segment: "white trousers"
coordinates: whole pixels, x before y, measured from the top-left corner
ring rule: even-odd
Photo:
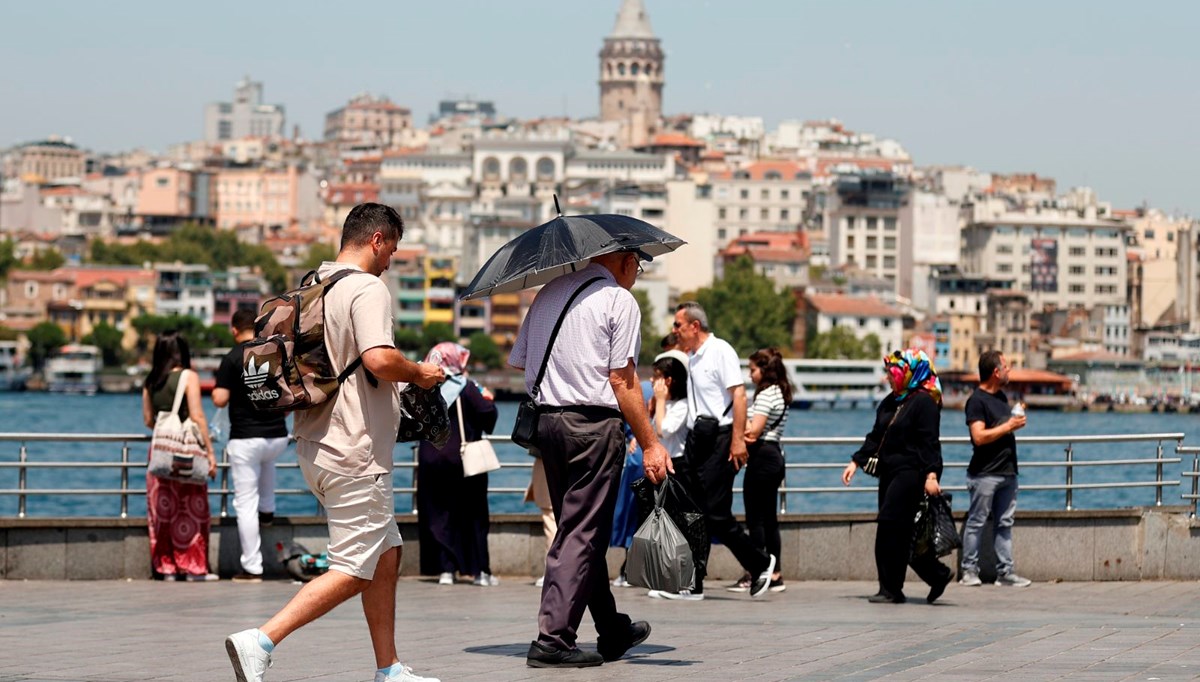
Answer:
[[[247,573],[259,575],[263,574],[263,564],[258,512],[275,512],[275,460],[287,449],[288,437],[273,438],[230,439],[226,447],[234,490],[234,507],[236,514],[241,550],[240,562],[243,570]]]

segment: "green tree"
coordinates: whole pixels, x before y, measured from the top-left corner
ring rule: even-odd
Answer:
[[[65,262],[64,256],[56,249],[52,249],[37,250],[30,260],[27,267],[33,270],[49,271],[61,267]]]
[[[453,342],[457,341],[457,337],[451,324],[439,322],[435,322],[426,324],[423,329],[423,342],[421,352],[426,353],[439,343],[449,341]]]
[[[102,354],[103,364],[107,367],[113,367],[120,366],[125,361],[125,353],[122,347],[123,333],[111,325],[105,322],[101,322],[94,327],[91,333],[83,337],[82,342],[99,348]]]
[[[632,292],[641,310],[640,336],[641,344],[638,362],[639,366],[648,367],[660,351],[660,344],[663,334],[659,333],[655,327],[656,316],[655,312],[646,292],[638,289],[633,289]]]
[[[33,367],[37,370],[41,370],[46,360],[54,351],[67,343],[68,339],[66,333],[56,324],[48,321],[37,324],[28,332],[27,337],[30,344],[29,354]]]
[[[504,359],[498,345],[490,335],[484,332],[477,332],[469,336],[468,343],[471,353],[471,362],[483,365],[489,369],[498,369],[504,366]]]
[[[16,242],[10,238],[6,238],[0,241],[0,279],[7,277],[8,272],[15,267],[18,263],[16,256]]]
[[[138,348],[143,352],[149,349],[153,338],[167,331],[177,331],[187,340],[191,350],[196,351],[222,347],[230,347],[234,345],[233,335],[225,325],[204,325],[200,319],[185,315],[162,316],[158,315],[142,315],[133,319],[132,323],[139,334]]]
[[[815,334],[808,344],[807,357],[819,359],[878,359],[882,357],[881,341],[873,332],[860,340],[849,327],[837,326],[828,331]]]
[[[744,358],[760,348],[775,346],[786,352],[791,347],[793,322],[795,315],[795,299],[790,291],[776,291],[773,280],[755,272],[753,263],[749,257],[743,256],[725,267],[724,276],[714,282],[712,286],[703,288],[696,292],[695,299],[706,310],[711,330],[732,345],[739,355]]]
[[[0,325],[0,341],[17,341],[20,333],[13,329],[3,325]]]
[[[337,252],[331,245],[324,243],[313,243],[310,248],[307,256],[300,268],[306,272],[317,269],[324,261],[332,261],[337,257]]]
[[[401,327],[397,327],[394,334],[395,343],[397,348],[402,351],[419,352],[424,342],[424,337],[422,333],[412,329]]]

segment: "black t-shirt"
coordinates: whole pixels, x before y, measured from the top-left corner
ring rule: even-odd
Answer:
[[[968,469],[968,475],[1014,475],[1018,473],[1015,437],[1013,433],[1008,433],[985,445],[975,445]],[[977,388],[969,398],[965,407],[965,416],[968,429],[973,422],[982,421],[985,428],[990,429],[1008,420],[1012,413],[1005,394],[1002,390],[993,394]]]
[[[285,414],[260,410],[254,407],[249,400],[242,380],[244,343],[239,343],[223,358],[216,375],[216,387],[230,390],[228,409],[231,427],[229,438],[234,439],[283,437],[288,435]]]

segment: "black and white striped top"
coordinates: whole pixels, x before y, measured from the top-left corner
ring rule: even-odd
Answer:
[[[765,415],[766,423],[764,432],[759,439],[778,443],[783,435],[787,421],[787,406],[783,398],[782,391],[778,385],[773,385],[756,393],[753,405],[749,412],[748,419],[752,419],[757,415]]]

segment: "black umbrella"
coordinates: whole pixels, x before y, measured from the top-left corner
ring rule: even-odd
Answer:
[[[641,220],[622,215],[606,214],[563,217],[560,212],[555,219],[525,232],[500,248],[480,270],[459,298],[467,300],[499,293],[513,292],[544,284],[561,275],[584,267],[589,259],[605,254],[636,249],[651,258],[674,250],[686,242]],[[555,196],[555,206],[558,211],[558,202]]]

